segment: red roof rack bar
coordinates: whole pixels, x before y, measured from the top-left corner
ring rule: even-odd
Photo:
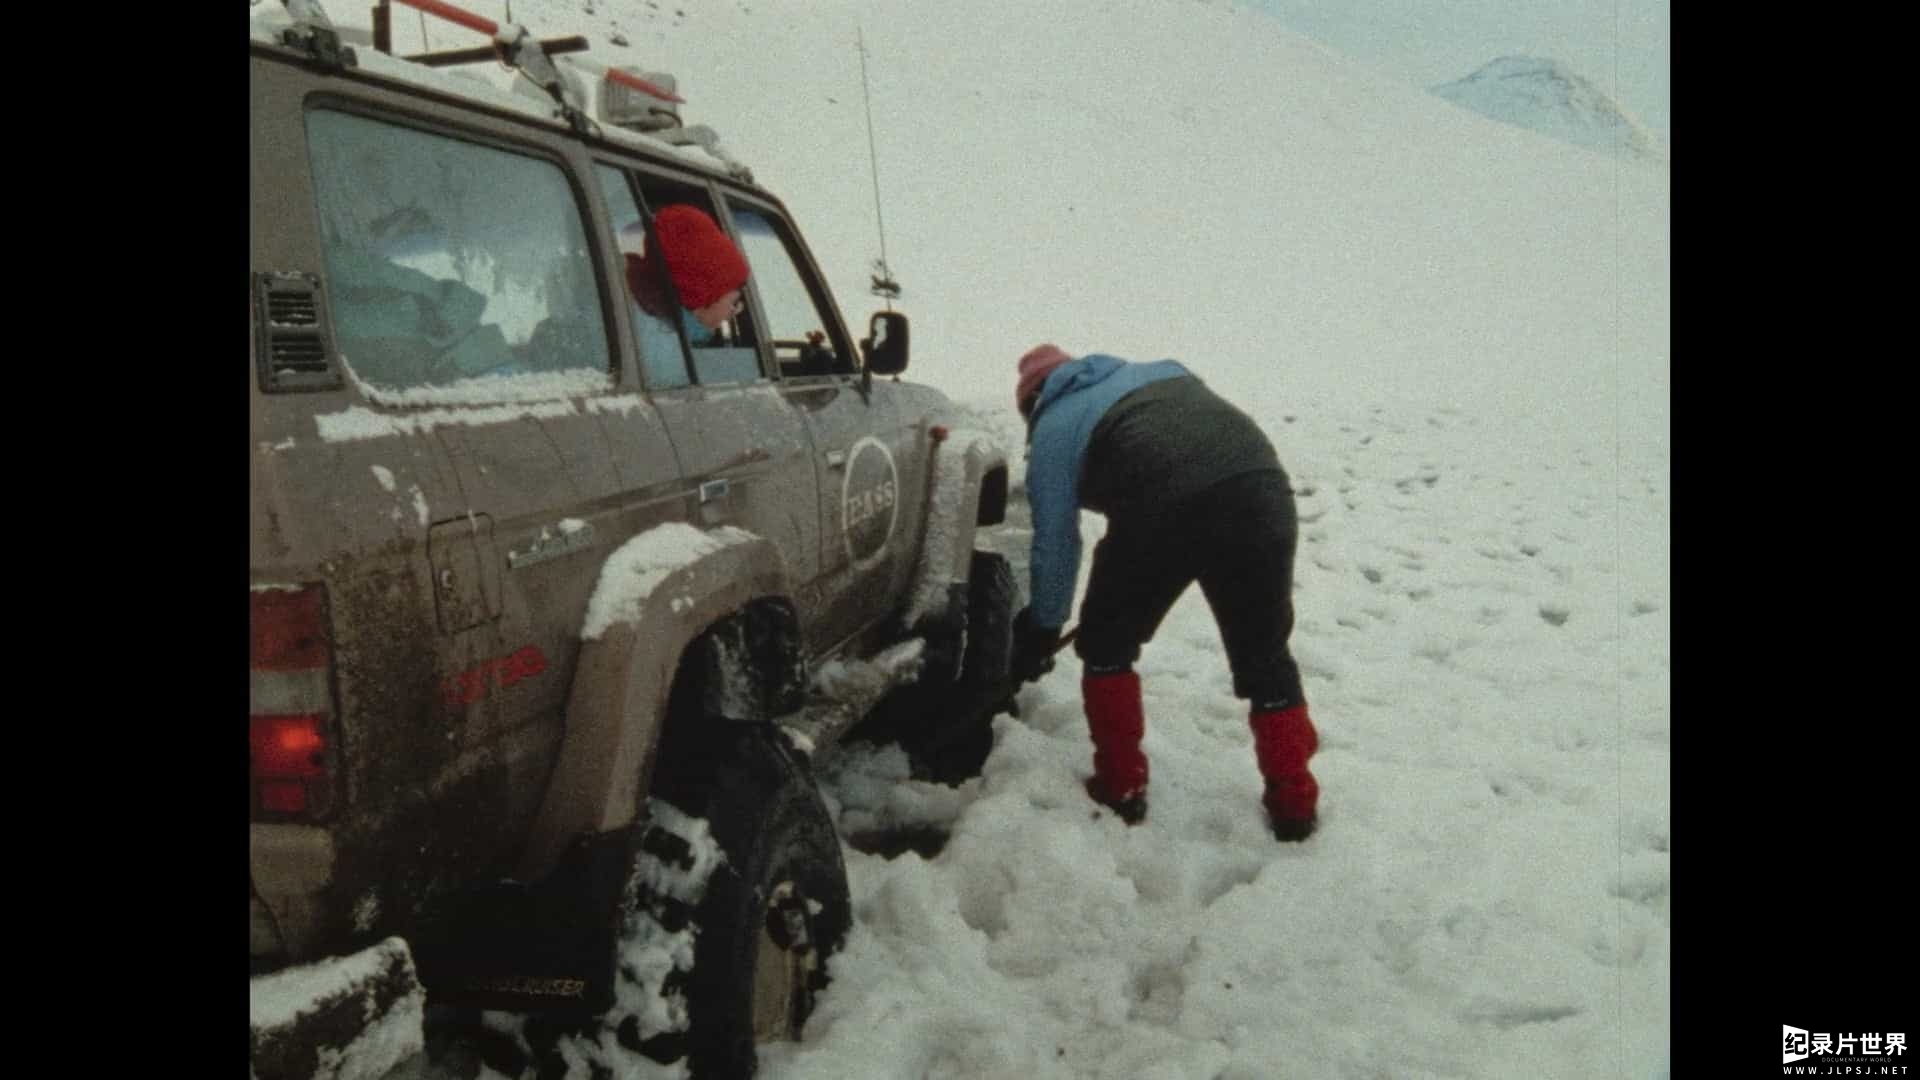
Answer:
[[[396,0],[398,2],[488,35],[497,35],[500,24],[441,0]]]

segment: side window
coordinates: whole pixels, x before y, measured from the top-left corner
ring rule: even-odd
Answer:
[[[766,378],[761,368],[751,315],[745,310],[737,312],[716,330],[708,331],[683,308],[679,308],[676,297],[676,307],[689,344],[696,378],[700,384],[752,382]],[[704,188],[643,174],[640,178],[642,199],[650,213],[672,204],[687,204],[718,220],[714,206]]]
[[[689,385],[691,380],[681,336],[669,319],[677,306],[669,302],[671,291],[658,260],[645,259],[648,241],[641,211],[625,173],[611,166],[598,164],[596,171],[610,215],[626,281],[622,291],[626,296],[638,339],[643,377],[650,388],[665,389]]]
[[[576,195],[559,165],[544,159],[340,112],[314,109],[306,118],[332,312],[341,352],[358,378],[378,388],[399,390],[444,386],[487,376],[580,373],[610,381],[610,356],[594,265]]]
[[[729,205],[768,325],[768,335],[783,374],[787,377],[848,373],[856,370],[851,351],[830,335],[831,320],[825,317],[813,291],[809,288],[793,249],[783,238],[784,229],[775,218],[753,207],[730,201]]]
[[[648,223],[643,230],[616,220],[622,251],[638,255],[638,271],[630,282],[630,298],[648,317],[642,325],[655,324],[652,330],[643,332],[643,351],[648,333],[659,335],[673,331],[686,339],[694,380],[701,385],[730,384],[764,380],[751,313],[743,308],[712,330],[706,329],[683,305],[660,260],[648,256],[648,246],[656,242],[650,216],[669,205],[685,204],[719,221],[712,202],[704,187],[646,173],[636,173],[641,201],[638,211],[623,211],[610,194],[609,203],[617,220],[625,212],[633,212],[637,221],[644,214]],[[613,167],[603,167],[603,188],[626,175]],[[668,365],[663,361],[648,361],[650,372],[656,363],[664,370]],[[685,385],[684,375],[677,385]]]

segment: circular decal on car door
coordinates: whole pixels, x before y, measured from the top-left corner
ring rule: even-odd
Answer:
[[[874,436],[865,436],[849,449],[842,493],[845,540],[849,556],[855,563],[872,558],[884,549],[897,523],[897,499],[898,479],[895,461],[884,443]]]

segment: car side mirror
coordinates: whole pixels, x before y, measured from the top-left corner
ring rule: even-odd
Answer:
[[[870,336],[862,340],[861,345],[867,371],[879,375],[896,375],[904,371],[908,364],[909,329],[907,316],[897,312],[887,311],[874,313],[870,321]]]

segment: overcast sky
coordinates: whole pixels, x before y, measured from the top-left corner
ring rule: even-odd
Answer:
[[[1670,140],[1670,5],[1668,0],[1349,0],[1333,5],[1317,0],[1247,0],[1251,7],[1268,11],[1290,27],[1358,60],[1424,87],[1455,81],[1501,55],[1528,55],[1558,60],[1606,92],[1639,123]]]

